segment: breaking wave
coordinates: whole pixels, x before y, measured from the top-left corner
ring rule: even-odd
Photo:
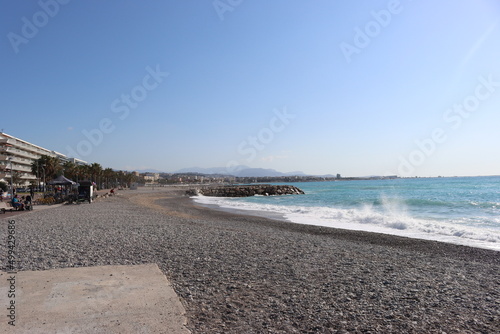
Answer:
[[[380,203],[366,204],[358,208],[339,208],[316,206],[290,205],[280,205],[226,198],[196,196],[192,198],[198,203],[206,205],[214,205],[224,209],[237,210],[242,210],[264,214],[274,215],[278,213],[288,220],[296,223],[354,230],[382,233],[421,239],[433,240],[495,250],[500,251],[500,218],[494,217],[484,217],[440,219],[419,218],[413,217],[409,214],[406,206],[402,202],[380,198]],[[484,225],[498,227],[485,229]],[[489,207],[499,203],[490,203]]]

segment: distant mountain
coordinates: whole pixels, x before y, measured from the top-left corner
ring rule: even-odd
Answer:
[[[204,168],[196,167],[188,168],[184,168],[176,171],[173,173],[191,173],[210,174],[231,175],[236,172],[250,168],[247,166],[241,165],[230,168],[222,167]]]
[[[194,167],[192,168],[185,168],[177,171],[174,173],[189,173],[212,174],[217,174],[230,175],[240,177],[268,177],[291,176],[307,176],[303,172],[299,171],[285,173],[277,171],[273,169],[253,168],[246,166],[241,165],[230,168],[223,167],[205,168]]]
[[[291,176],[303,176],[307,175],[303,173],[299,171],[286,173],[280,172],[273,169],[253,168],[249,168],[241,170],[233,175],[240,177],[270,177]]]
[[[227,175],[239,177],[272,177],[295,176],[310,176],[325,177],[331,178],[336,176],[330,174],[324,175],[312,175],[306,174],[301,171],[284,172],[276,171],[275,169],[253,168],[243,165],[239,165],[230,168],[224,167],[219,167],[205,168],[197,167],[185,168],[172,172],[175,174],[182,174],[191,173],[211,175],[213,174],[220,175]],[[166,173],[155,169],[145,169],[136,171],[140,173]]]
[[[163,172],[158,170],[152,169],[145,169],[141,170],[136,170],[137,172],[142,173],[163,173]]]

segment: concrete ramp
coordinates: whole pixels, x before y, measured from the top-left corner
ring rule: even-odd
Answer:
[[[185,310],[171,285],[156,264],[128,266],[104,266],[60,269],[41,271],[19,272],[15,274],[0,273],[0,292],[0,330],[4,333],[149,333],[190,334],[185,326],[186,322]],[[6,315],[12,314],[12,300],[14,304],[15,327],[8,323],[13,320]]]

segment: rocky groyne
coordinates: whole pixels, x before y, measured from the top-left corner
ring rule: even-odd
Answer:
[[[225,197],[248,197],[258,195],[266,196],[281,195],[286,195],[305,194],[302,190],[294,186],[288,185],[277,185],[261,184],[259,185],[235,185],[229,186],[209,187],[197,188],[188,190],[186,194],[190,196],[202,195],[206,196]]]

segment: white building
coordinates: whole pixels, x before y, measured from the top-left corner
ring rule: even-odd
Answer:
[[[31,164],[43,155],[59,158],[62,161],[71,161],[77,164],[87,164],[85,161],[73,158],[70,158],[60,153],[53,151],[44,148],[7,134],[0,131],[0,180],[10,184],[11,173],[16,172],[20,173],[21,180],[21,185],[26,186],[32,182],[36,182],[38,178],[31,172]]]
[[[143,176],[146,183],[157,183],[160,178],[160,177],[159,173],[144,173]]]

